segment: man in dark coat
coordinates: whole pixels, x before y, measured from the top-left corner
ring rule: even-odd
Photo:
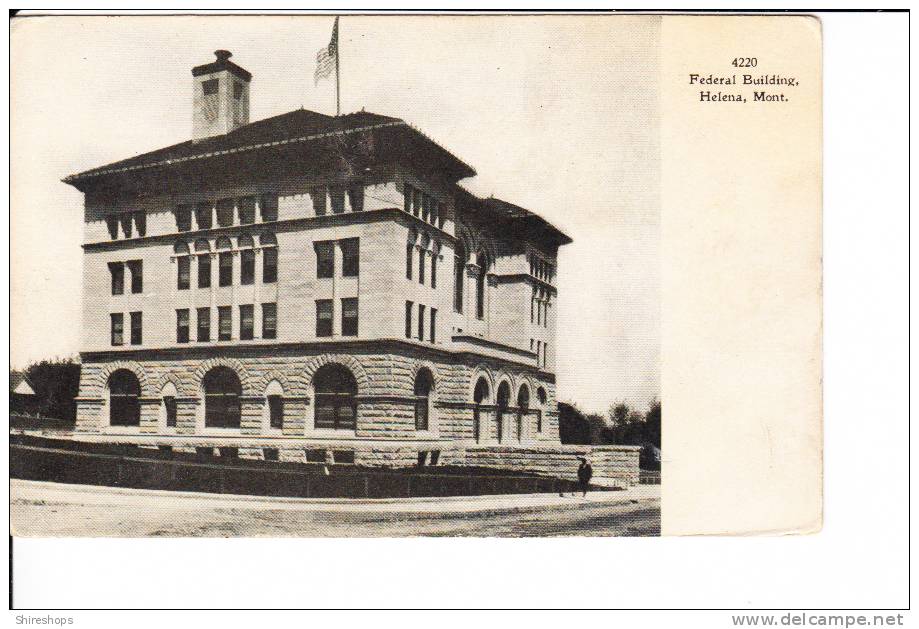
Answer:
[[[592,467],[586,458],[580,458],[581,462],[577,472],[580,488],[583,492],[582,497],[585,497],[589,487],[589,483],[592,477]]]

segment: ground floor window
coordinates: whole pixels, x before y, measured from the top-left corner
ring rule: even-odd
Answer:
[[[138,379],[134,373],[126,369],[120,369],[112,373],[108,381],[109,397],[109,412],[110,426],[140,426],[140,387]]]
[[[357,393],[356,380],[350,371],[342,365],[334,364],[328,364],[319,369],[314,376],[315,404],[315,428],[346,429],[352,430],[356,427],[357,405],[356,397]]]
[[[242,393],[241,383],[236,373],[228,367],[215,367],[206,374],[202,382],[205,400],[205,426],[217,428],[239,428],[241,424],[241,412],[240,397]]]

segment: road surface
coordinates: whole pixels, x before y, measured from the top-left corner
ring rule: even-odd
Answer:
[[[652,536],[660,534],[660,486],[640,486],[624,491],[590,493],[588,497],[547,495],[480,496],[463,498],[425,498],[373,500],[272,498],[128,489],[19,480],[11,480],[11,514],[14,536],[100,536],[123,537],[159,536],[250,537],[388,537],[423,536]]]

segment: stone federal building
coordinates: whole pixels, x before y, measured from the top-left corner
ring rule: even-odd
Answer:
[[[125,442],[185,451],[204,450],[225,456],[397,466],[428,462],[502,465],[515,452],[560,446],[555,385],[557,251],[571,239],[534,213],[496,198],[479,199],[457,185],[475,174],[473,168],[400,119],[364,112],[333,117],[302,109],[255,122],[248,121],[251,74],[218,50],[215,61],[192,68],[193,137],[189,141],[67,177],[64,181],[85,194],[82,369],[77,416],[77,438]]]

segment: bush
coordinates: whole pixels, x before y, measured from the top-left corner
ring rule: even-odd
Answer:
[[[49,361],[47,360],[31,364],[26,370],[26,375],[36,395],[36,409],[41,416],[63,420],[70,423],[75,423],[76,415],[76,406],[75,399],[78,395],[81,364],[71,359]]]

